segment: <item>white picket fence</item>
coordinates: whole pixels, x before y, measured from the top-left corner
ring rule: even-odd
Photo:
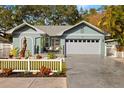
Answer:
[[[53,72],[62,71],[62,65],[63,59],[59,58],[61,59],[0,59],[0,69],[2,70],[4,68],[10,68],[14,69],[14,72],[23,72],[27,71],[32,72],[39,72],[42,66],[44,66],[50,68]]]

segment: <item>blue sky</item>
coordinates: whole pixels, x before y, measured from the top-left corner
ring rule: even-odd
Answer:
[[[87,9],[88,10],[92,8],[96,8],[97,9],[101,7],[101,5],[77,5],[78,9],[82,8],[81,7],[85,10]]]

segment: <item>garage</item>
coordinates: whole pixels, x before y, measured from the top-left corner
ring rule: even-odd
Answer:
[[[63,53],[65,57],[69,55],[67,54],[92,54],[104,56],[105,52],[105,35],[104,31],[103,31],[95,26],[85,21],[83,21],[75,25],[70,28],[65,30],[62,35],[61,38],[61,46],[63,50]]]
[[[100,39],[66,39],[66,54],[101,54],[101,44]]]

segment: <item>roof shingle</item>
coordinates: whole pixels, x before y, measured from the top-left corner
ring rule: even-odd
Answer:
[[[37,28],[44,31],[45,32],[50,36],[55,36],[59,35],[65,31],[67,29],[73,26],[34,26]]]

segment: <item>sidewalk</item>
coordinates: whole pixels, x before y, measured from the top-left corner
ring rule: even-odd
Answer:
[[[66,78],[60,77],[53,77],[39,78],[35,77],[37,78],[20,78],[16,77],[18,78],[0,78],[0,88],[66,88],[67,87],[66,84]]]

